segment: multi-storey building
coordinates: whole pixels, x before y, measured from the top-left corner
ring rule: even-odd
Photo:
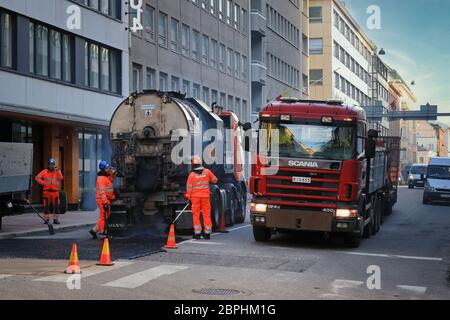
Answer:
[[[249,63],[250,57],[249,0],[182,0],[176,1],[144,0],[142,19],[143,30],[131,33],[130,83],[131,91],[141,91],[145,89],[158,89],[164,91],[178,91],[203,100],[210,106],[215,101],[226,109],[236,112],[243,122],[250,119],[250,80]],[[132,11],[131,19],[136,16]]]
[[[261,107],[270,101],[281,95],[286,95],[300,97],[307,97],[308,91],[308,17],[309,0],[291,0],[287,1],[267,0],[251,0],[251,98],[252,112],[254,119]]]
[[[388,105],[388,89],[387,66],[383,63],[378,54],[383,54],[383,50],[378,51],[376,46],[367,36],[340,0],[310,0],[309,14],[310,34],[309,46],[310,60],[309,80],[311,98],[323,100],[330,99],[339,99],[350,105],[360,105],[364,107],[372,107],[376,104],[385,109]],[[388,124],[385,120],[371,121],[371,126],[385,132]]]
[[[34,173],[47,166],[47,158],[56,158],[65,178],[62,185],[67,194],[69,203],[76,208],[83,193],[94,193],[97,164],[102,158],[109,158],[107,126],[114,109],[128,93],[128,35],[124,21],[125,11],[120,0],[81,0],[77,1],[59,0],[0,0],[0,142],[32,142],[34,146]],[[40,202],[40,189],[36,184],[33,188],[33,201]]]

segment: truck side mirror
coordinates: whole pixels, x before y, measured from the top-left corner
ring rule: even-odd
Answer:
[[[250,122],[246,122],[248,123],[244,123],[242,126],[242,127],[244,131],[248,131],[248,130],[252,129],[252,126]]]
[[[248,135],[247,134],[244,138],[244,149],[246,152],[250,152],[251,147],[250,145],[250,141],[251,137]]]
[[[379,137],[379,134],[377,130],[373,129],[369,129],[368,132],[368,137],[371,139],[375,139]]]
[[[368,138],[366,142],[365,155],[367,159],[373,158],[375,157],[376,147],[376,143],[374,139],[372,138]]]

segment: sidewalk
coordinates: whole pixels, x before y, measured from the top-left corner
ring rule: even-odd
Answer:
[[[30,235],[31,234],[44,231],[48,232],[48,228],[38,216],[34,213],[27,213],[19,215],[3,217],[3,223],[2,230],[0,230],[0,239],[8,239],[20,236]],[[61,223],[60,225],[53,225],[55,230],[55,231],[93,225],[97,222],[99,215],[98,211],[70,211],[62,215],[61,214],[59,219]]]

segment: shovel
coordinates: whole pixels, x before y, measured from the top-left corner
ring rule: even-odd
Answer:
[[[45,222],[47,221],[42,217],[36,209],[35,209],[27,198],[23,198],[24,202],[28,204],[33,211]],[[50,236],[51,235],[55,235],[55,232],[52,224],[48,220],[47,224]]]

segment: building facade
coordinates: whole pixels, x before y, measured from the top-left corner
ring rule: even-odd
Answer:
[[[308,20],[309,0],[288,0],[284,1],[272,0],[251,0],[251,59],[250,63],[251,75],[251,95],[252,115],[255,120],[261,107],[281,95],[286,95],[298,97],[308,97],[308,70],[309,66],[308,45],[308,37],[309,31]]]
[[[145,0],[143,5],[142,24],[144,29],[137,32],[131,32],[130,85],[131,91],[141,91],[145,89],[156,89],[164,91],[178,91],[190,96],[201,99],[210,105],[215,101],[227,110],[235,111],[243,122],[250,120],[250,73],[249,69],[250,49],[250,23],[249,18],[250,6],[248,0],[183,0],[179,1]],[[136,16],[132,13],[130,19]]]
[[[126,30],[125,11],[120,0],[41,0],[0,0],[0,142],[30,142],[34,144],[34,174],[46,167],[48,157],[56,158],[65,178],[62,185],[67,194],[69,204],[76,208],[84,194],[95,192],[95,181],[98,161],[108,159],[110,155],[107,131],[109,120],[116,107],[129,92],[128,81],[129,56],[128,51],[128,34]],[[36,184],[33,188],[33,202],[40,202],[40,188]]]
[[[367,36],[340,0],[310,0],[309,14],[310,36],[309,44],[310,62],[309,78],[311,98],[321,100],[338,99],[349,105],[359,105],[365,107],[378,106],[387,111],[389,91],[387,67],[379,57],[377,47]],[[370,126],[379,130],[386,135],[389,124],[386,119],[377,119],[370,122]]]

